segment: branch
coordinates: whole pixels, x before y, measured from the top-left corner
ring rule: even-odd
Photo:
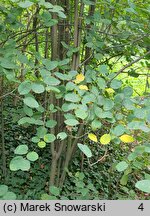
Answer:
[[[107,153],[107,148],[103,156],[100,158],[95,162],[91,164],[90,163],[89,161],[90,167],[91,165],[91,167],[98,163],[102,161],[108,156],[109,156]]]
[[[121,73],[127,68],[134,64],[135,63],[139,61],[149,54],[150,54],[150,49],[149,51],[142,56],[141,56],[127,64],[117,72],[113,78],[109,80],[107,84],[109,83]]]
[[[10,92],[7,93],[1,96],[0,95],[0,99],[12,94],[13,92],[17,90],[17,88],[16,88]]]

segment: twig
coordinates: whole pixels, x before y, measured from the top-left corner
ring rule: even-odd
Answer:
[[[103,156],[100,158],[95,162],[89,165],[91,166],[91,167],[98,163],[102,161],[108,156],[109,156],[107,153],[107,148]],[[90,161],[89,162],[90,164]]]
[[[0,99],[5,97],[11,94],[18,89],[16,88],[10,92],[7,93],[1,96],[0,95]]]
[[[109,80],[107,84],[109,83],[121,73],[127,68],[134,64],[135,63],[139,61],[149,54],[150,54],[150,49],[149,51],[142,56],[141,56],[127,64],[117,72],[113,78]]]
[[[69,136],[72,138],[73,138],[77,139],[82,138],[88,134],[89,133],[85,133],[85,134],[80,136],[76,136],[68,135]]]

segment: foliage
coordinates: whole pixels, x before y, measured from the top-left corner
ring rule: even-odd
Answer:
[[[25,195],[17,196],[21,198],[56,199],[92,199],[102,197],[98,192],[103,181],[98,181],[101,173],[96,174],[96,170],[102,165],[104,174],[104,181],[106,181],[105,176],[109,177],[117,172],[123,173],[120,182],[120,186],[127,193],[136,198],[136,194],[130,188],[131,186],[149,194],[149,179],[143,179],[143,175],[149,176],[149,143],[150,121],[149,60],[150,56],[149,43],[149,16],[150,10],[147,0],[143,5],[143,1],[106,1],[102,0],[82,1],[47,1],[43,0],[29,1],[2,0],[0,11],[2,19],[0,26],[1,31],[0,40],[0,70],[1,129],[2,141],[1,149],[2,177],[4,184],[8,182],[6,173],[12,171],[21,176],[26,176],[26,181],[35,177],[35,183],[41,173],[46,180],[42,180],[41,188],[32,190],[24,189]],[[7,123],[9,116],[11,120],[10,132],[14,130],[16,126],[20,137],[17,143],[12,142],[12,146],[7,145]],[[138,94],[138,90],[130,82],[131,78],[139,79],[145,75],[146,79],[144,92]],[[113,193],[109,195],[110,185],[115,184],[111,178],[109,185],[104,187],[103,196],[113,198]],[[71,195],[65,190],[64,184],[69,185],[68,178],[73,185]],[[77,158],[76,166],[73,166],[73,171],[77,166],[80,171],[75,172],[70,170]],[[94,183],[90,183],[90,175],[86,183],[87,172],[91,175]],[[11,100],[11,106],[4,111],[8,103],[7,98]],[[6,190],[5,194],[9,193],[6,184],[1,190]],[[84,165],[88,166],[86,172],[81,172]],[[129,190],[122,186],[127,186],[129,181]],[[82,167],[78,167],[81,159]],[[39,197],[35,194],[40,190]],[[133,184],[132,177],[136,180]],[[25,184],[24,179],[20,184]],[[24,138],[28,133],[28,139]],[[117,159],[113,157],[116,153]],[[116,176],[119,180],[120,175]],[[25,134],[21,132],[25,130]]]

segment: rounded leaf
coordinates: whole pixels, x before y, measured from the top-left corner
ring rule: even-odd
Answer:
[[[54,120],[48,120],[46,123],[46,127],[51,128],[55,127],[57,124],[58,123]]]
[[[32,89],[34,92],[39,94],[44,92],[44,90],[45,90],[43,85],[38,83],[33,83],[32,85]]]
[[[82,90],[88,91],[88,87],[85,85],[79,85],[79,89]]]
[[[117,89],[121,87],[122,83],[120,80],[115,79],[113,80],[112,81],[110,85],[112,89]]]
[[[9,166],[11,171],[16,171],[20,169],[20,165],[19,167],[21,160],[24,158],[21,156],[17,156],[13,158],[10,162]]]
[[[102,124],[101,124],[100,120],[96,119],[94,119],[91,124],[91,127],[93,131],[101,128]]]
[[[8,192],[3,196],[3,200],[16,200],[16,194],[12,192]]]
[[[88,116],[88,114],[85,110],[81,109],[76,109],[75,112],[76,117],[77,117],[83,120],[87,118],[86,117]]]
[[[100,141],[101,144],[105,145],[110,143],[111,139],[111,138],[110,134],[103,134],[105,135],[101,136]]]
[[[54,186],[50,186],[49,189],[50,193],[56,196],[59,196],[60,192],[59,188],[58,188]]]
[[[15,149],[14,153],[19,155],[23,155],[27,153],[28,151],[28,146],[26,145],[20,145]]]
[[[121,136],[125,131],[126,130],[124,126],[120,124],[121,125],[118,125],[114,128],[113,133],[113,134],[117,136]]]
[[[120,140],[125,143],[129,143],[134,142],[134,138],[132,136],[125,134],[121,136],[120,135]]]
[[[38,142],[38,147],[40,148],[44,148],[46,145],[47,144],[43,141],[39,141],[41,142]]]
[[[85,78],[86,77],[82,74],[78,74],[76,77],[75,82],[76,84],[82,82]]]
[[[135,187],[144,192],[149,193],[150,193],[150,180],[140,180],[142,181],[138,181],[135,185]]]
[[[10,165],[10,170],[13,171],[21,170],[24,171],[28,171],[30,168],[30,162],[22,157],[23,156],[17,156],[11,160]]]
[[[84,145],[79,143],[77,144],[79,148],[88,158],[92,157],[92,153],[88,146],[86,145]]]
[[[79,124],[79,122],[75,119],[68,119],[64,121],[65,123],[66,124],[70,126],[75,126]]]
[[[24,95],[29,93],[31,89],[31,85],[30,81],[25,81],[21,83],[18,88],[18,91],[20,95]]]
[[[91,133],[89,133],[88,136],[89,139],[95,142],[98,142],[98,140],[95,134]]]
[[[24,159],[23,158],[20,162],[19,167],[22,171],[28,171],[30,168],[30,162],[28,160]]]
[[[24,103],[28,106],[32,108],[38,108],[39,106],[38,102],[32,97],[27,97],[23,99]]]
[[[33,151],[31,153],[30,151],[27,155],[27,159],[31,161],[36,161],[39,157],[37,153]]]
[[[8,186],[4,185],[0,185],[0,197],[5,195],[6,194],[8,190]]]
[[[49,133],[45,135],[44,136],[44,140],[46,143],[50,143],[55,141],[56,138],[55,135]]]
[[[57,134],[57,139],[65,140],[63,139],[67,138],[67,134],[65,132],[61,132]]]
[[[33,136],[31,140],[33,141],[31,142],[38,143],[40,141],[39,137],[35,136],[34,137]]]
[[[65,95],[65,100],[71,102],[75,103],[80,101],[80,98],[77,94],[73,93],[69,93]]]
[[[128,168],[128,164],[124,161],[120,162],[116,165],[116,167],[117,171],[120,172],[121,172]]]

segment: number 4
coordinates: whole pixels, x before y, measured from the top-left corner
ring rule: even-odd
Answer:
[[[138,208],[139,210],[143,211],[144,209],[143,203],[141,203]]]

